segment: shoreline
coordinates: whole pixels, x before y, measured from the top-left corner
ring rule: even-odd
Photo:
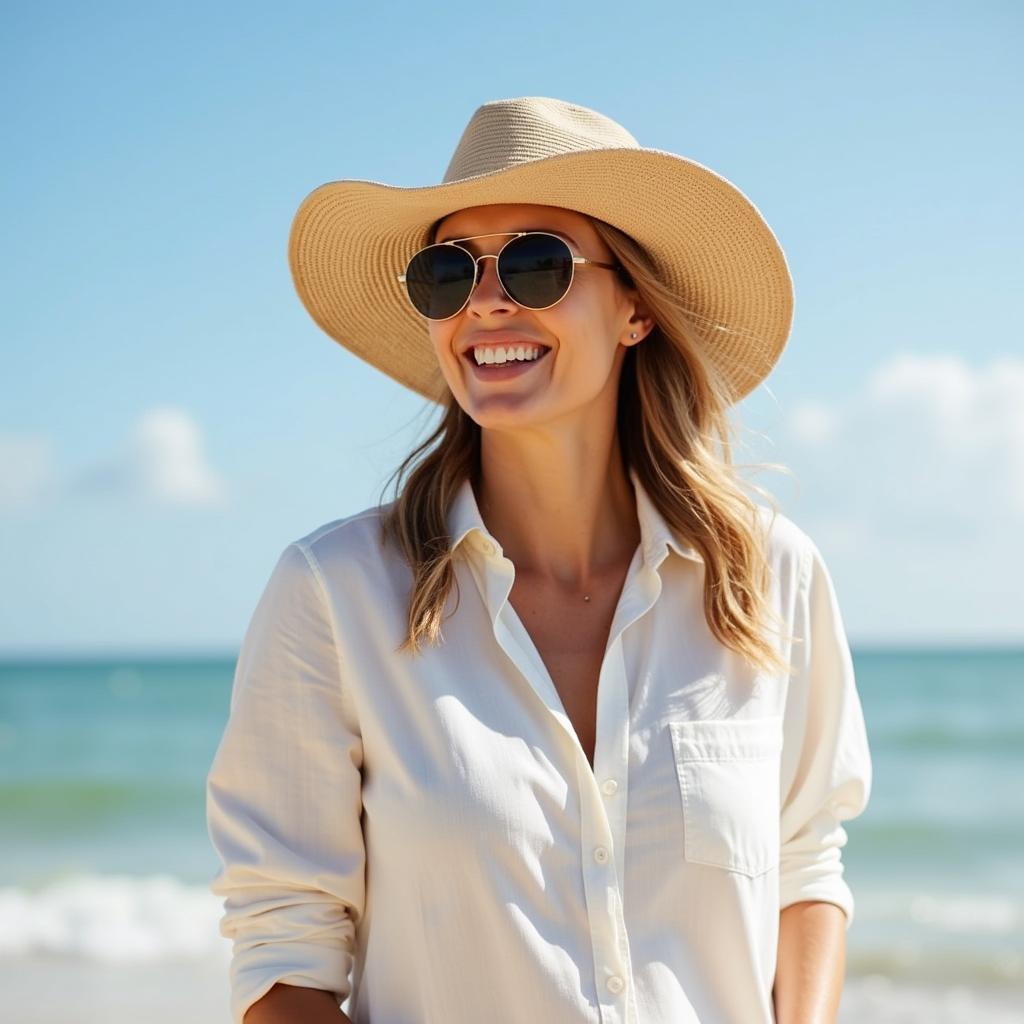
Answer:
[[[180,958],[145,964],[103,963],[65,955],[30,955],[0,958],[0,988],[5,994],[5,1007],[13,1024],[64,1024],[72,1018],[79,1024],[168,1024],[228,1024],[230,1018],[227,961],[220,958]],[[919,983],[896,982],[880,974],[846,978],[837,1024],[918,1024],[1017,1024],[1024,991],[1018,986],[974,988],[963,985],[926,986]]]

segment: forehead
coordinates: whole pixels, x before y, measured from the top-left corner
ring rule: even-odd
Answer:
[[[484,206],[471,207],[451,213],[438,222],[435,239],[462,237],[494,231],[510,231],[553,229],[560,229],[577,238],[590,237],[593,232],[585,215],[558,207],[532,204],[496,204]]]

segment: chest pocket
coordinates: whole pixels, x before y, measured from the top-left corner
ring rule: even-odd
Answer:
[[[681,795],[685,837],[684,856],[687,861],[725,869],[753,877],[778,866],[780,854],[780,763],[782,744],[782,716],[764,718],[711,721],[675,721],[669,723],[675,766]]]

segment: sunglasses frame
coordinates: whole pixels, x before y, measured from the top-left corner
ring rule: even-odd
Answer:
[[[552,308],[565,298],[574,283],[577,265],[589,265],[619,271],[620,266],[576,255],[565,238],[550,231],[522,231],[518,232],[497,232],[448,240],[423,247],[411,256],[406,266],[406,272],[414,259],[427,250],[441,246],[451,246],[465,252],[473,262],[474,272],[472,284],[462,305],[449,317],[435,318],[426,316],[412,302],[408,287],[403,290],[418,315],[433,322],[443,322],[457,316],[466,308],[482,276],[480,261],[489,258],[499,261],[502,253],[516,239],[530,235],[546,235],[557,239],[569,251],[572,261],[570,278],[564,292],[554,303],[540,307],[527,306],[511,297],[500,273],[500,263],[496,263],[496,272],[502,288],[508,299],[523,308],[538,311]],[[455,243],[504,235],[512,235],[496,254],[483,254],[476,256],[465,247]],[[396,275],[400,283],[406,283],[407,272]]]

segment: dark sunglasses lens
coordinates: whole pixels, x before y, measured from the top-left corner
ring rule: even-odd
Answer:
[[[406,270],[406,286],[413,305],[423,316],[433,319],[446,319],[460,310],[470,293],[474,279],[474,262],[465,250],[451,245],[435,245],[422,250],[413,257]]]
[[[570,285],[573,272],[572,254],[567,244],[556,236],[545,234],[527,234],[510,242],[501,252],[498,270],[503,287],[515,302],[528,308],[541,309],[552,305],[564,296]]]

